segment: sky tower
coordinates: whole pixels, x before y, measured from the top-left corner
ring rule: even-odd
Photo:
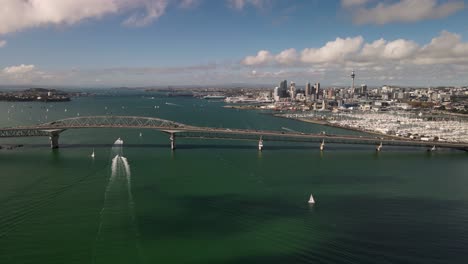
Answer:
[[[352,93],[354,93],[355,85],[354,80],[355,82],[355,74],[354,70],[353,70],[350,76],[351,76],[352,80]]]

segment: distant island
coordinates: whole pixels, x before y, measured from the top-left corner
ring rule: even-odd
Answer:
[[[38,88],[31,88],[29,89],[20,91],[4,92],[0,92],[0,101],[23,101],[54,102],[63,102],[70,101],[71,97],[78,96],[88,96],[88,93],[71,93],[58,90],[54,89]]]

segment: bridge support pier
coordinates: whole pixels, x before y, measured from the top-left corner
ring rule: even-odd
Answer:
[[[171,150],[175,150],[176,146],[175,145],[175,133],[170,133],[171,149]]]
[[[50,137],[49,135],[51,149],[55,149],[59,148],[59,142],[58,144],[59,137],[59,133],[57,132],[54,132],[50,133]]]

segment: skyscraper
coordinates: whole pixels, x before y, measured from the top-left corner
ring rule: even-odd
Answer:
[[[311,89],[311,85],[310,82],[307,82],[305,88],[305,96],[307,97],[311,95],[312,93]]]
[[[280,82],[279,89],[279,96],[282,98],[287,97],[287,80],[282,80],[284,81]]]
[[[367,93],[367,85],[366,84],[362,84],[361,87],[361,91],[359,92],[363,95]]]
[[[355,85],[354,80],[355,82],[355,71],[353,70],[351,75],[350,75],[352,79],[352,88],[351,86],[352,90],[352,93],[354,93]]]
[[[290,96],[292,100],[294,100],[296,95],[296,89],[295,82],[291,81],[290,86]]]
[[[317,95],[319,95],[320,91],[320,83],[318,82],[319,83],[315,83],[314,88],[316,96]]]
[[[274,100],[278,102],[280,100],[279,87],[275,87],[273,94],[273,96]]]

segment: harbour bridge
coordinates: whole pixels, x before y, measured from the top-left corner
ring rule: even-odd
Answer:
[[[334,135],[319,133],[321,134],[311,134],[298,132],[225,128],[203,127],[188,125],[173,121],[150,117],[128,116],[88,116],[84,117],[79,117],[63,119],[47,123],[36,125],[0,128],[0,138],[23,137],[35,137],[40,136],[49,137],[51,148],[59,148],[59,134],[70,129],[97,128],[127,128],[154,129],[165,133],[169,135],[171,149],[175,149],[176,145],[176,138],[220,139],[233,140],[251,140],[258,141],[260,151],[263,147],[263,141],[308,142],[312,142],[321,143],[323,149],[324,142],[329,143],[349,144],[380,145],[379,149],[384,145],[414,147],[439,148],[447,148],[468,151],[468,143],[432,141],[423,141],[385,136]]]

